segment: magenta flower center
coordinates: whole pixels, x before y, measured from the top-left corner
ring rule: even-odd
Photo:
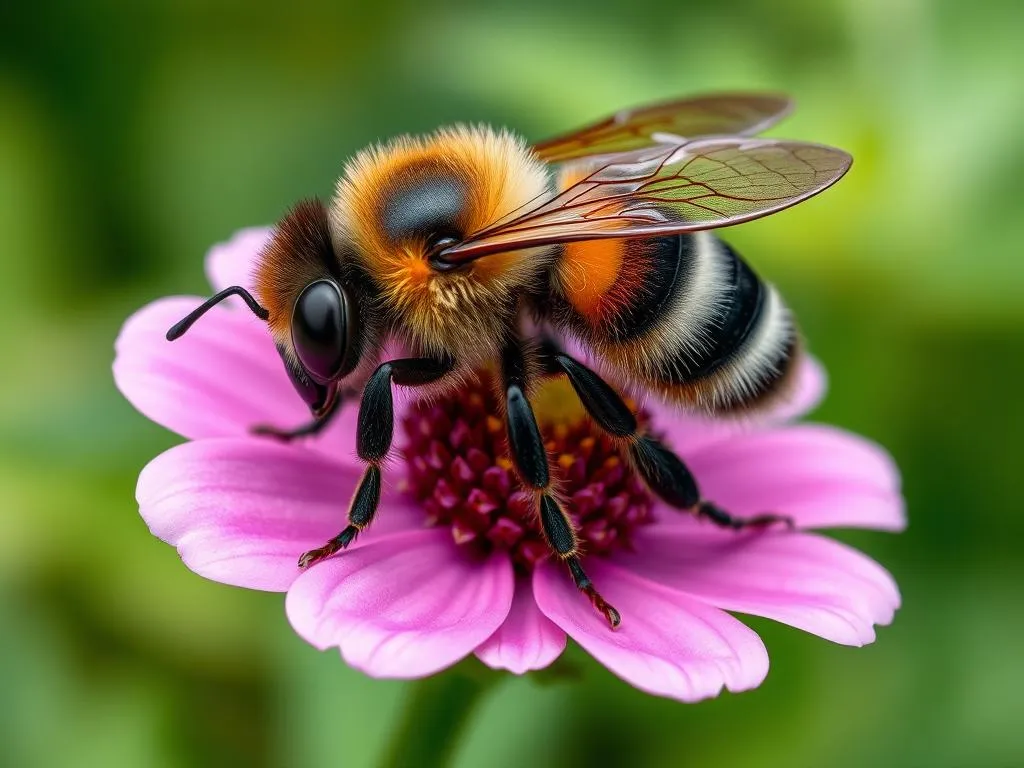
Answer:
[[[532,496],[519,481],[509,457],[504,421],[492,388],[483,384],[472,384],[444,397],[417,401],[402,421],[407,438],[404,456],[408,466],[408,490],[423,507],[429,524],[449,526],[457,544],[487,553],[496,549],[509,552],[517,568],[527,572],[551,553],[539,529]],[[554,487],[575,522],[585,555],[606,555],[619,548],[631,548],[631,535],[637,526],[652,522],[652,497],[623,458],[612,439],[597,428],[572,399],[572,389],[557,380],[545,384],[532,401],[550,459]]]

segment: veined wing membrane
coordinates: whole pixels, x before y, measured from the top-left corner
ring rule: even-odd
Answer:
[[[536,144],[533,149],[541,159],[550,162],[561,162],[591,156],[638,150],[658,144],[655,134],[671,134],[689,139],[714,135],[749,136],[763,131],[787,114],[793,108],[789,97],[773,94],[737,94],[710,95],[662,103],[623,111],[578,130]]]
[[[453,264],[466,262],[487,254],[540,245],[583,240],[660,235],[722,227],[762,217],[805,200],[836,182],[848,169],[853,159],[842,150],[804,142],[730,138],[693,141],[682,145],[666,145],[622,154],[593,163],[591,171],[553,198],[525,212],[515,212],[494,225],[441,252],[440,258]]]

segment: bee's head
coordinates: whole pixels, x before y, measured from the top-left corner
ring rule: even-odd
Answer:
[[[352,285],[347,282],[345,266],[336,256],[331,240],[325,207],[316,199],[297,204],[277,226],[272,237],[259,256],[254,277],[261,304],[242,287],[236,286],[221,292],[206,302],[173,327],[167,334],[169,341],[178,338],[209,308],[230,295],[240,295],[255,314],[267,322],[292,384],[314,414],[320,414],[332,404],[340,381],[358,366],[364,347],[359,304]]]
[[[333,247],[326,209],[318,199],[299,202],[278,224],[272,238],[260,255],[255,275],[256,290],[271,312],[268,322],[276,345],[295,388],[313,412],[318,413],[330,405],[340,381],[358,366],[363,350],[359,303],[350,280],[350,272]]]

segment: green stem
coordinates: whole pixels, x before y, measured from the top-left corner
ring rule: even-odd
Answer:
[[[503,675],[486,670],[476,663],[471,669],[465,664],[437,675],[412,682],[383,758],[380,764],[381,768],[442,768],[448,765],[473,710],[484,699],[485,695]]]

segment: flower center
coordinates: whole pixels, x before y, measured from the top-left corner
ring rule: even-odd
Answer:
[[[408,490],[424,508],[430,525],[449,525],[455,542],[487,553],[496,549],[509,552],[517,569],[527,572],[551,553],[539,527],[532,496],[520,482],[509,456],[502,411],[489,381],[470,383],[446,397],[419,400],[407,411],[403,424],[407,437],[404,455],[408,465]],[[549,379],[531,400],[551,463],[554,488],[575,523],[583,552],[590,556],[608,554],[619,548],[630,548],[634,528],[653,521],[651,495],[620,454],[613,440],[587,418],[565,379]]]

